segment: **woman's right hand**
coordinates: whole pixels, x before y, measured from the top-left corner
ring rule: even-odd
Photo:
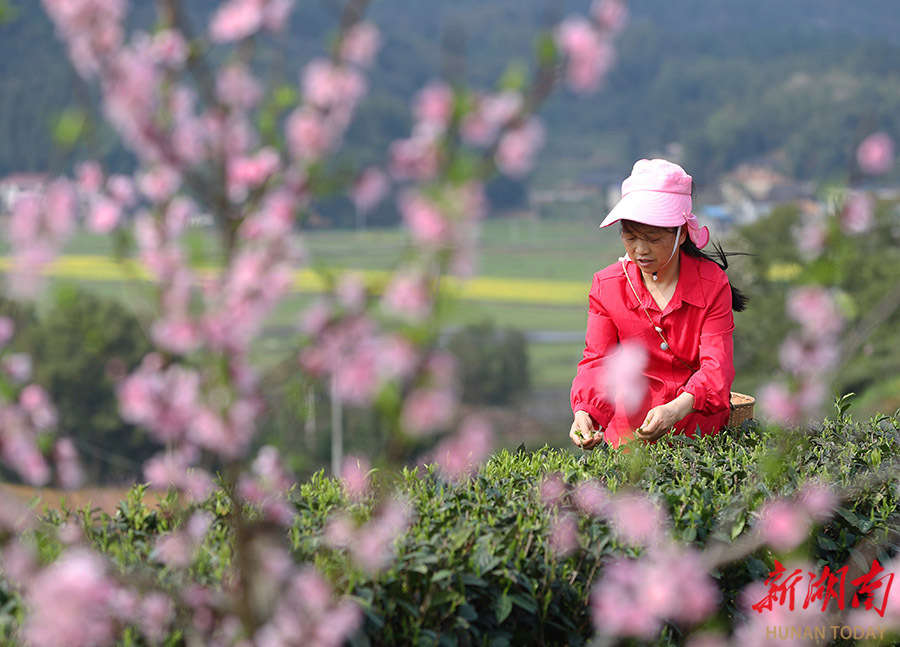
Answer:
[[[593,420],[587,412],[579,410],[574,413],[574,421],[570,430],[570,438],[575,445],[588,450],[592,449],[596,446],[604,441],[603,432],[599,429],[595,429],[595,425]]]

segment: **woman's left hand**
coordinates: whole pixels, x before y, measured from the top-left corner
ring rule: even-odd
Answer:
[[[694,395],[684,392],[673,400],[663,405],[656,406],[649,411],[642,425],[635,433],[639,439],[647,441],[655,441],[670,431],[677,422],[693,411]]]

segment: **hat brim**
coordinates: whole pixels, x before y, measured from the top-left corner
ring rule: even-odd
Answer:
[[[692,201],[690,195],[658,191],[639,190],[627,193],[609,213],[599,226],[604,228],[622,220],[628,220],[652,226],[665,227],[677,227],[686,223],[686,214],[691,213]]]

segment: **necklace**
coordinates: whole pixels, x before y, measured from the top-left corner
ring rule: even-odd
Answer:
[[[627,271],[626,264],[626,259],[622,257],[621,261],[624,273],[627,281],[638,302],[639,306],[646,316],[650,324],[659,336],[662,341],[659,345],[663,351],[668,351],[681,363],[692,371],[697,370],[674,353],[663,332],[663,329],[655,324],[648,310],[644,307],[631,279]]]

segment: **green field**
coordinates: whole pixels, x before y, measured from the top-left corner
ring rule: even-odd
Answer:
[[[550,337],[550,341],[529,344],[532,384],[545,387],[565,387],[570,383],[583,343],[580,339],[585,327],[587,295],[593,273],[617,258],[621,251],[617,232],[598,230],[596,218],[576,217],[536,219],[498,218],[485,221],[480,232],[478,275],[458,288],[471,297],[450,301],[439,324],[447,330],[489,320],[500,326],[541,333],[542,338]],[[389,271],[409,248],[407,233],[401,229],[378,229],[365,231],[313,231],[302,234],[307,266],[368,271]],[[126,302],[138,311],[146,311],[150,296],[147,284],[126,280],[105,259],[114,257],[113,239],[79,233],[65,249],[65,258],[42,302],[49,303],[55,286],[77,283],[101,294]],[[296,326],[304,308],[316,298],[312,290],[300,289],[286,298],[270,319],[269,326],[280,331]],[[195,230],[186,238],[191,257],[198,265],[216,265],[215,242],[210,231]],[[288,348],[289,337],[261,339],[258,356],[264,363]]]

